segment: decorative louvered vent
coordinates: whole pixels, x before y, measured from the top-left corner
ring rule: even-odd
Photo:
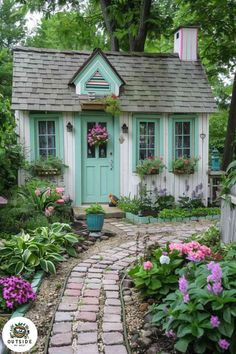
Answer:
[[[110,90],[110,85],[104,78],[98,70],[93,74],[93,76],[86,82],[86,86],[85,84],[86,89],[93,91],[94,90]]]

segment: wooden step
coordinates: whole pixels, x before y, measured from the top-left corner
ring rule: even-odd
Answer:
[[[105,204],[103,205],[102,203],[102,206],[105,211],[105,217],[106,219],[111,218],[123,218],[125,217],[125,213],[123,211],[116,207],[109,207],[109,205]],[[74,219],[77,220],[82,220],[86,218],[86,214],[85,209],[89,207],[89,205],[84,205],[77,207],[73,207]]]

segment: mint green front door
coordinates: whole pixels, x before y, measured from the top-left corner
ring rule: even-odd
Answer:
[[[114,163],[114,123],[112,117],[103,117],[102,115],[96,116],[96,113],[87,117],[83,117],[82,120],[82,167],[82,203],[91,203],[96,202],[103,203],[107,203],[109,193],[114,193],[115,188]],[[99,124],[107,129],[110,138],[106,144],[98,146],[89,146],[87,137],[89,130],[97,124]]]

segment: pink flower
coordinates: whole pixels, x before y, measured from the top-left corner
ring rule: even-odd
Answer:
[[[39,190],[38,187],[35,191],[35,195],[38,196],[41,194],[40,188]]]
[[[49,206],[48,209],[48,211],[53,212],[55,208],[54,206]]]
[[[56,191],[59,195],[60,194],[64,193],[65,189],[62,187],[56,187]]]
[[[189,296],[189,294],[185,293],[187,294],[184,294],[183,300],[184,298],[184,303],[188,303],[190,299]]]
[[[60,204],[64,204],[65,200],[64,202],[64,199],[61,198],[61,199],[56,200],[56,203]]]
[[[227,350],[230,345],[230,343],[225,339],[220,339],[218,342],[219,347],[224,350]]]
[[[169,246],[170,250],[178,250],[181,254],[183,251],[183,244],[179,243],[171,243]]]
[[[175,338],[176,336],[173,330],[170,330],[165,332],[166,337],[171,338]]]
[[[218,316],[216,316],[212,315],[210,321],[211,324],[213,328],[215,328],[219,327],[220,323]]]
[[[147,261],[143,263],[143,266],[145,270],[151,270],[153,268],[153,264],[149,261]]]

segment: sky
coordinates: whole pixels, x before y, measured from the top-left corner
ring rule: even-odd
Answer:
[[[37,26],[37,25],[40,21],[42,17],[42,16],[43,15],[38,12],[30,13],[29,11],[28,14],[26,16],[27,21],[27,25],[29,33],[30,33],[34,32]]]

